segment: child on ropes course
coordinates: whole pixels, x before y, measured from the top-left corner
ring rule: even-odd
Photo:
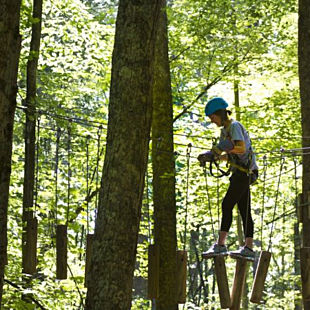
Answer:
[[[255,155],[252,150],[251,141],[247,132],[243,125],[239,122],[229,118],[231,111],[227,110],[228,105],[226,101],[222,98],[217,97],[212,99],[206,104],[205,111],[206,116],[221,129],[220,142],[209,151],[199,155],[198,160],[203,167],[206,162],[210,162],[214,160],[228,160],[231,164],[232,170],[232,174],[230,178],[230,184],[226,194],[222,202],[222,214],[221,225],[217,242],[206,252],[202,254],[204,258],[214,257],[220,255],[228,255],[239,258],[244,258],[253,262],[255,255],[253,248],[253,229],[254,227],[251,212],[250,185],[258,178],[258,168],[256,164]],[[232,211],[236,203],[240,212],[242,219],[245,238],[245,245],[238,250],[234,251],[228,253],[225,243],[232,221]]]

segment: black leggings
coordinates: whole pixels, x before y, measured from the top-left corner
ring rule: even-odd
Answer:
[[[250,185],[249,176],[245,173],[238,170],[234,172],[230,178],[230,185],[224,198],[222,202],[222,212],[221,231],[228,232],[231,226],[232,220],[232,211],[236,203],[242,218],[243,226],[245,237],[253,237],[253,232],[254,226],[251,214],[251,208]]]

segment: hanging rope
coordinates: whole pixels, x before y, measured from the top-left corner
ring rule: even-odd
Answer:
[[[67,162],[67,166],[68,164],[67,170],[68,168],[67,175],[68,173],[67,180],[67,201],[66,220],[66,224],[67,226],[69,221],[70,203],[70,193],[71,183],[70,185],[71,179],[71,123],[69,123],[68,127],[67,131],[68,129],[67,152],[67,157],[68,155]]]
[[[97,217],[98,208],[99,194],[99,171],[100,153],[100,145],[102,129],[102,126],[100,126],[97,133],[97,151],[96,168],[96,189],[95,204],[95,220]]]
[[[217,215],[218,227],[218,231],[220,231],[220,200],[219,185],[219,178],[215,179],[217,180]]]
[[[146,200],[147,208],[148,226],[148,241],[150,245],[151,243],[151,225],[150,208],[149,190],[149,179],[148,170],[148,166],[147,164],[146,171]]]
[[[37,118],[37,135],[36,150],[36,154],[35,165],[36,169],[35,178],[35,185],[34,202],[34,213],[36,214],[37,207],[38,203],[38,189],[39,165],[39,160],[40,142],[40,113]]]
[[[90,137],[88,134],[86,141],[86,194],[87,192],[86,198],[87,196],[86,200],[87,218],[87,234],[89,234],[89,199],[89,143]]]
[[[61,130],[58,126],[57,130],[56,143],[56,147],[55,166],[55,218],[56,226],[58,223],[58,178],[59,160],[59,147],[61,132]]]
[[[263,249],[263,227],[264,221],[265,203],[265,195],[266,181],[267,163],[267,159],[266,155],[264,155],[263,160],[263,187],[262,200],[262,204],[261,221],[261,252]]]
[[[285,159],[282,153],[280,168],[279,176],[278,181],[276,195],[275,200],[274,211],[273,216],[271,229],[270,234],[269,242],[268,251],[270,251],[272,244],[272,239],[273,231],[275,224],[275,218],[277,206],[279,193],[281,178],[283,168],[285,160]]]
[[[187,240],[187,226],[188,210],[189,192],[189,182],[190,164],[190,157],[192,145],[193,144],[189,143],[187,149],[186,153],[187,159],[187,166],[186,185],[186,198],[185,213],[184,232],[184,239],[183,250],[185,251]]]
[[[207,174],[207,170],[205,166],[203,166],[203,170],[205,179],[205,185],[207,194],[208,204],[209,214],[210,214],[212,230],[214,241],[216,240],[216,236],[214,226],[212,211],[211,206],[211,201],[209,192],[208,181]]]

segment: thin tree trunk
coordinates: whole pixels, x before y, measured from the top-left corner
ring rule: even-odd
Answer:
[[[175,166],[173,150],[173,119],[172,98],[170,72],[168,53],[167,17],[165,10],[165,2],[164,0],[159,20],[155,51],[154,81],[153,90],[153,109],[152,132],[152,151],[153,185],[154,217],[154,229],[155,243],[159,248],[160,258],[159,281],[159,297],[156,303],[156,309],[161,310],[172,310],[177,309],[176,284],[176,212],[175,189]]]
[[[303,137],[310,137],[310,86],[310,46],[309,42],[310,34],[310,0],[299,0],[298,47],[299,71],[300,94],[301,100],[302,126],[302,133]],[[302,248],[310,248],[310,207],[305,203],[302,212]],[[305,155],[303,158],[303,177],[302,181],[303,201],[310,203],[310,157]],[[309,281],[310,259],[301,260],[301,268],[302,284],[304,309],[309,310],[310,308],[310,299],[306,300],[305,292],[309,290]],[[302,147],[310,147],[310,139],[302,139]]]
[[[35,146],[36,108],[36,91],[37,85],[36,80],[38,61],[40,46],[41,30],[42,8],[42,0],[33,0],[33,18],[34,22],[32,26],[32,36],[30,46],[29,58],[27,65],[27,90],[25,104],[27,108],[26,113],[25,147],[24,185],[23,192],[23,229],[26,227],[26,212],[32,210],[33,206],[35,174]],[[26,257],[25,252],[25,244],[28,240],[25,240],[25,231],[23,230],[23,244],[22,248],[23,254],[23,260],[22,264],[24,270]]]
[[[145,174],[147,163],[152,111],[152,77],[154,50],[157,22],[161,6],[161,0],[130,1],[120,0],[116,25],[115,44],[113,54],[107,142],[100,194],[98,216],[96,222],[86,304],[86,309],[112,310],[117,309],[130,309],[135,261]]]
[[[9,188],[11,169],[12,144],[14,117],[16,105],[17,79],[18,66],[21,42],[19,31],[20,8],[21,0],[0,0],[0,60],[0,306],[2,301],[4,273],[5,266],[7,262],[7,218],[8,208]]]

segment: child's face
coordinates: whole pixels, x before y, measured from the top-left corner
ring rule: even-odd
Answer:
[[[221,119],[220,116],[219,116],[215,114],[211,114],[209,117],[211,121],[211,123],[213,123],[217,125],[219,127],[220,127],[222,122],[221,123]]]

